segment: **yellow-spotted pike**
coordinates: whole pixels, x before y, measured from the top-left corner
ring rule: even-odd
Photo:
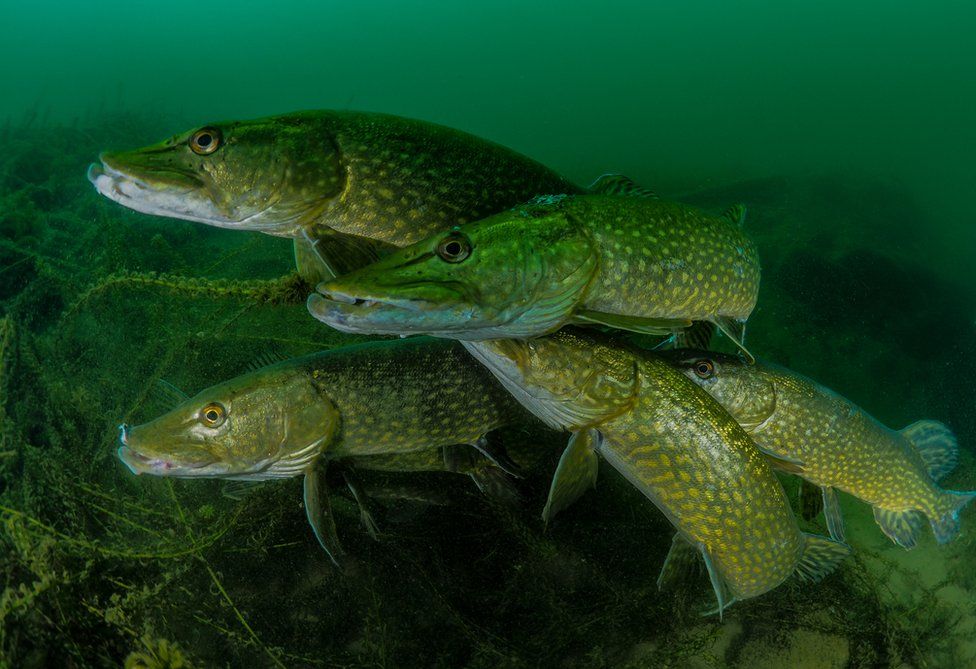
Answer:
[[[253,230],[295,239],[298,267],[310,280],[342,274],[367,263],[390,251],[456,225],[496,213],[539,194],[580,192],[579,188],[537,162],[490,141],[440,125],[383,114],[348,111],[306,111],[253,120],[213,123],[179,134],[160,143],[133,151],[103,153],[89,169],[89,179],[102,195],[139,212],[243,230]]]
[[[592,333],[564,330],[549,337],[526,340],[501,340],[465,343],[466,347],[493,372],[524,406],[550,426],[574,432],[553,481],[547,515],[567,505],[595,480],[597,454],[603,457],[661,509],[678,531],[666,564],[686,560],[689,552],[697,551],[703,556],[721,610],[734,600],[754,597],[775,587],[793,573],[815,581],[830,571],[850,551],[846,545],[800,531],[781,487],[769,464],[743,429],[709,395],[652,353],[630,349]]]
[[[204,390],[151,422],[133,427],[120,425],[119,457],[133,472],[188,478],[217,478],[253,481],[304,476],[305,505],[309,521],[320,543],[335,561],[341,551],[322,488],[324,465],[337,459],[363,468],[412,470],[432,468],[430,450],[468,444],[497,462],[483,435],[516,419],[522,412],[506,391],[457,344],[427,338],[398,342],[380,342],[344,348],[278,362]],[[449,456],[443,469],[467,471],[484,487],[495,474],[464,459]]]
[[[943,491],[936,483],[956,466],[958,455],[956,438],[944,424],[925,419],[898,430],[889,429],[852,402],[796,372],[768,363],[747,364],[735,357],[695,350],[680,350],[663,353],[670,362],[722,404],[751,435],[761,450],[789,464],[789,469],[822,488],[825,516],[832,536],[843,541],[843,525],[835,490],[841,490],[872,504],[876,523],[891,540],[907,549],[915,546],[927,517],[939,543],[946,543],[958,533],[960,510],[976,496],[976,492]]]
[[[743,232],[744,209],[734,206],[726,216],[711,215],[688,205],[645,197],[591,194],[538,198],[530,204],[440,233],[398,251],[368,267],[323,284],[307,303],[315,317],[342,331],[369,333],[422,333],[471,341],[509,337],[526,338],[550,333],[569,323],[596,324],[651,334],[668,334],[689,327],[693,321],[710,321],[742,347],[745,323],[757,302],[760,274],[757,250]]]

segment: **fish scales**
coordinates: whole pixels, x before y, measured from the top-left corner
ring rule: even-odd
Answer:
[[[540,339],[466,342],[468,349],[487,366],[528,409],[550,425],[576,432],[597,430],[603,440],[594,448],[663,511],[686,542],[700,550],[709,566],[721,609],[726,594],[734,599],[750,598],[773,588],[798,569],[808,574],[805,552],[811,542],[827,547],[833,562],[847,554],[847,547],[801,533],[782,489],[768,463],[739,424],[705,392],[651,353],[638,351],[588,333],[564,330]],[[830,566],[818,565],[811,570],[820,576]]]
[[[711,215],[683,204],[668,201],[600,196],[568,198],[565,212],[592,234],[599,253],[599,270],[581,306],[594,311],[641,317],[705,320],[717,314],[741,320],[747,319],[756,305],[760,272],[757,250],[738,226],[724,217]]]
[[[714,216],[684,204],[637,197],[590,194],[548,197],[434,236],[398,251],[369,266],[321,285],[307,302],[311,314],[341,331],[381,334],[421,333],[470,341],[509,337],[523,338],[544,335],[570,323],[585,323],[666,335],[698,321],[711,321],[742,346],[743,324],[757,303],[760,274],[758,253],[737,222],[725,216]]]
[[[796,464],[799,475],[826,490],[825,511],[833,531],[842,533],[839,508],[829,494],[832,489],[845,491],[872,505],[881,528],[895,542],[909,548],[916,544],[920,527],[914,515],[917,511],[928,517],[939,541],[948,541],[958,529],[958,512],[972,497],[972,493],[942,490],[936,480],[955,465],[957,444],[948,428],[934,421],[922,421],[902,430],[890,429],[849,400],[802,375],[770,363],[746,364],[737,358],[709,352],[680,350],[663,353],[676,367],[719,401],[739,422],[746,426],[758,446],[772,455]]]
[[[240,230],[252,230],[295,239],[296,260],[302,273],[312,281],[355,269],[386,253],[454,225],[496,213],[544,192],[581,192],[580,188],[532,159],[493,142],[437,124],[385,114],[350,111],[321,110],[292,113],[252,120],[212,123],[138,150],[101,153],[100,161],[89,168],[88,178],[101,194],[118,203],[141,212]]]
[[[483,435],[523,414],[513,398],[457,344],[441,340],[415,339],[395,342],[378,342],[318,353],[273,364],[206,389],[151,422],[133,427],[121,425],[118,455],[132,472],[188,478],[216,478],[250,481],[303,476],[306,513],[318,541],[337,565],[342,555],[330,509],[325,470],[331,461],[358,468],[391,471],[446,471],[468,474],[483,492],[511,498],[511,487]],[[355,499],[362,504],[364,494],[353,476],[344,477]],[[377,530],[368,510],[361,505],[362,522],[372,534]]]

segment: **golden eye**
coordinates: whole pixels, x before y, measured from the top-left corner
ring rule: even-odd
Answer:
[[[471,255],[471,244],[468,238],[464,235],[457,231],[453,231],[437,245],[436,251],[437,255],[443,260],[450,263],[460,263]]]
[[[200,414],[203,422],[209,427],[217,427],[221,425],[226,418],[226,411],[222,404],[216,403],[210,403],[204,407]]]
[[[222,142],[222,136],[219,129],[211,127],[205,127],[195,132],[190,138],[188,143],[192,151],[199,155],[208,155],[214,153],[220,146]]]
[[[707,359],[701,359],[694,363],[693,368],[696,375],[700,378],[704,379],[711,378],[714,374],[714,365],[712,361]]]

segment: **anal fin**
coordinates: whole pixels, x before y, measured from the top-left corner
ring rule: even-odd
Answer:
[[[924,524],[924,518],[922,513],[916,510],[896,511],[889,510],[878,507],[873,507],[874,516],[875,520],[885,535],[895,543],[906,549],[914,548],[917,542]]]
[[[595,487],[598,471],[598,459],[596,450],[603,437],[597,430],[587,429],[575,433],[570,437],[569,442],[561,456],[552,480],[546,504],[542,513],[543,520],[548,524],[555,515],[572,504],[588,490]]]

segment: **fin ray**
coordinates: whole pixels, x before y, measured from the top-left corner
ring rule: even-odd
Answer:
[[[895,543],[906,549],[914,548],[920,535],[923,524],[923,516],[921,512],[913,509],[905,511],[893,511],[877,507],[873,507],[874,516],[875,520],[885,535]]]
[[[805,541],[803,551],[795,570],[798,577],[805,581],[818,582],[835,570],[839,563],[852,553],[848,545],[817,535],[803,533]]]
[[[592,193],[606,195],[615,195],[649,199],[658,199],[658,196],[650,190],[640,186],[630,178],[620,174],[604,174],[599,177],[588,186],[588,190]]]
[[[562,454],[552,480],[546,503],[542,513],[543,519],[547,525],[555,515],[572,504],[591,488],[595,487],[598,473],[598,458],[596,451],[603,437],[598,430],[589,429],[573,433],[568,444]]]
[[[929,473],[933,480],[938,481],[943,478],[955,468],[958,463],[958,442],[951,430],[941,422],[930,420],[920,420],[904,428],[900,432],[915,448],[924,461]]]

